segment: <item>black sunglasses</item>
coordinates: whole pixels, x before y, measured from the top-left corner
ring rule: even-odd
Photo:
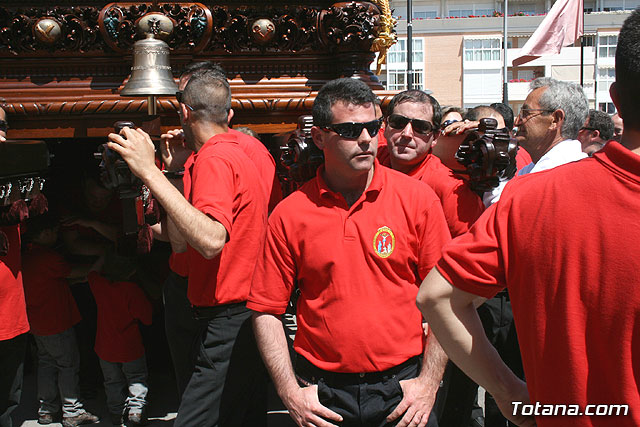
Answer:
[[[8,128],[8,125],[7,121],[3,120],[0,120],[0,131],[7,132]]]
[[[364,129],[366,129],[370,137],[375,137],[378,133],[382,124],[383,119],[379,118],[369,122],[363,123],[350,122],[326,125],[321,127],[324,130],[330,130],[335,132],[343,138],[354,139],[359,137]]]
[[[388,117],[388,123],[390,127],[396,129],[401,130],[405,128],[409,122],[411,123],[412,129],[416,132],[422,134],[426,134],[432,132],[434,129],[434,125],[430,122],[426,120],[416,119],[411,119],[402,115],[398,114],[393,114]]]
[[[176,91],[175,96],[178,102],[178,103],[183,104],[190,110],[192,111],[196,111],[195,110],[191,105],[187,104],[182,100],[183,96],[183,91],[179,90],[180,91]],[[180,113],[180,109],[178,112]]]

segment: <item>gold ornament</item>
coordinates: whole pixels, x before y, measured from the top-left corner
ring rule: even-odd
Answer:
[[[393,30],[398,20],[392,17],[389,0],[373,0],[372,2],[380,8],[382,13],[379,18],[379,22],[378,33],[372,44],[371,51],[380,53],[379,54],[377,62],[376,75],[381,74],[381,66],[386,63],[387,51],[392,45],[396,43],[397,38]]]

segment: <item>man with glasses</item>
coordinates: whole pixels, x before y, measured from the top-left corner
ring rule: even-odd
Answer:
[[[236,136],[228,132],[227,124],[231,113],[231,95],[228,81],[217,73],[205,70],[192,75],[183,92],[180,105],[180,115],[185,147],[195,152],[184,165],[184,196],[173,186],[155,165],[153,145],[148,135],[141,130],[122,129],[121,135],[110,134],[109,147],[122,156],[134,174],[141,179],[164,208],[175,227],[168,230],[173,249],[177,252],[187,252],[188,297],[193,307],[193,314],[202,327],[194,370],[183,394],[174,426],[266,426],[266,403],[264,399],[264,369],[254,341],[250,318],[246,303],[254,267],[260,254],[266,228],[267,200],[254,165],[240,147]]]
[[[582,143],[582,151],[591,157],[595,152],[600,150],[607,142],[613,138],[614,132],[614,124],[612,118],[605,112],[598,110],[590,109],[587,120],[584,125],[580,130],[577,139]]]
[[[481,198],[473,192],[466,181],[453,173],[451,169],[443,165],[439,158],[432,154],[432,147],[435,146],[440,132],[441,108],[436,99],[420,90],[408,90],[395,95],[389,105],[384,134],[387,141],[387,147],[381,147],[378,157],[382,164],[404,173],[429,185],[439,198],[452,236],[454,237],[467,231],[484,210]]]
[[[545,172],[518,178],[506,187],[501,199],[484,213],[470,232],[446,245],[441,259],[422,285],[417,302],[450,357],[466,372],[494,396],[504,414],[518,425],[547,427],[631,426],[640,426],[640,396],[638,392],[640,365],[639,348],[640,276],[636,273],[640,268],[637,250],[640,234],[640,120],[640,9],[631,13],[620,30],[615,61],[616,80],[610,87],[611,97],[624,120],[625,132],[620,143],[611,141],[591,158],[561,166]],[[509,290],[522,353],[526,385],[511,373],[485,338],[474,307],[480,298],[489,298],[505,287]],[[545,103],[534,108],[546,109]],[[520,411],[529,402],[532,406]]]
[[[324,165],[318,169],[317,176],[280,203],[270,216],[264,254],[257,266],[248,304],[255,311],[254,322],[259,347],[281,398],[298,425],[335,426],[437,425],[431,409],[442,374],[444,359],[440,348],[429,332],[425,340],[421,316],[415,308],[416,286],[439,258],[441,247],[450,237],[438,198],[426,184],[380,165],[376,159],[380,121],[375,114],[375,96],[366,84],[356,79],[344,78],[328,82],[319,92],[312,107],[314,125],[311,131],[314,142],[324,153]],[[285,312],[291,293],[296,285],[300,291],[297,308],[298,328],[294,343],[295,374],[288,350],[280,316]]]
[[[561,81],[546,77],[533,80],[530,91],[514,123],[517,131],[515,136],[520,146],[524,147],[531,157],[532,162],[518,171],[517,176],[538,172],[587,157],[582,151],[581,143],[577,139],[579,130],[583,127],[588,114],[588,101],[583,90],[578,84]],[[491,191],[484,194],[483,199],[487,206],[496,202],[508,182],[501,182],[499,186]]]

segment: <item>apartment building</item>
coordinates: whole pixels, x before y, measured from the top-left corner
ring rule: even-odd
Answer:
[[[503,100],[503,21],[504,1],[460,0],[413,0],[413,87],[431,90],[441,104],[469,107]],[[508,100],[516,112],[528,94],[528,82],[538,77],[545,76],[582,83],[592,107],[613,113],[614,109],[608,90],[614,79],[614,59],[619,29],[632,10],[640,5],[640,0],[584,0],[585,11],[583,47],[578,40],[573,46],[563,48],[560,54],[545,56],[517,67],[510,65],[553,4],[551,0],[512,0],[508,2],[507,60]],[[397,28],[398,42],[392,47],[380,78],[389,90],[401,90],[406,88],[407,74],[407,0],[392,0],[391,5],[398,22]],[[579,68],[583,64],[582,76]]]

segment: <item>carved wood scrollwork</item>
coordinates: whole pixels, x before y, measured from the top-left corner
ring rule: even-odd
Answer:
[[[155,7],[151,5],[118,2],[109,4],[102,9],[99,20],[100,30],[106,43],[114,50],[120,52],[129,52],[137,38],[137,32],[136,23],[145,15],[151,12],[161,13],[169,18],[174,22],[175,28],[171,37],[166,40],[172,50],[188,50],[194,53],[201,51],[207,44],[212,32],[213,26],[211,11],[205,6],[199,3],[183,4],[165,4]]]
[[[0,7],[0,53],[7,50],[14,54],[44,51],[110,52],[129,53],[138,36],[136,24],[143,16],[152,12],[163,14],[172,20],[174,27],[172,35],[166,40],[172,51],[195,53],[206,51],[213,54],[230,53],[272,53],[369,51],[376,38],[381,12],[377,6],[368,2],[338,2],[326,10],[307,6],[260,6],[256,5],[235,7],[216,5],[206,6],[200,3],[177,3],[149,4],[119,2],[109,4],[101,9],[92,6],[12,8]]]
[[[64,7],[34,8],[12,11],[6,8],[0,7],[0,50],[8,50],[15,55],[26,52],[34,52],[39,50],[54,51],[86,52],[93,50],[106,50],[106,45],[104,41],[99,35],[98,22],[99,10],[94,7]],[[59,34],[55,35],[55,27],[37,25],[44,17],[59,25]],[[37,31],[43,31],[42,37],[35,37]],[[49,33],[53,28],[54,34]]]

